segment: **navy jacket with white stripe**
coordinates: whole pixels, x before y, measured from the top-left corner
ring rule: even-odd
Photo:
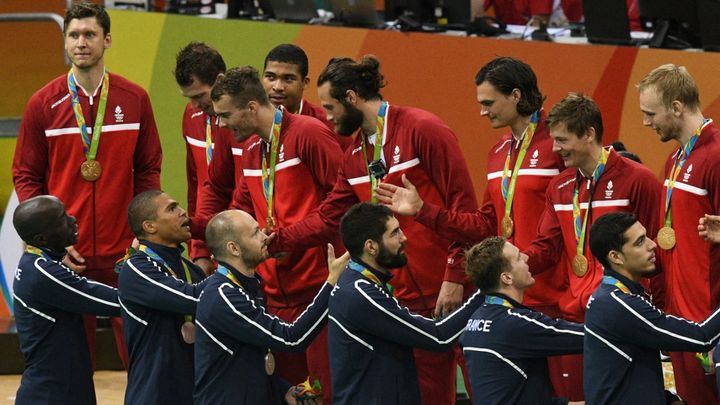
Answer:
[[[414,314],[407,308],[401,306],[385,287],[377,284],[351,268],[346,268],[331,295],[329,307],[328,345],[332,380],[333,404],[373,404],[384,405],[420,403],[418,382],[413,354],[413,348],[438,351],[450,350],[472,313],[482,304],[482,295],[477,291],[462,307],[441,320],[437,321]],[[384,284],[392,277],[371,268],[354,257],[355,262],[360,264],[370,271]]]
[[[84,405],[96,403],[90,358],[83,323],[82,314],[118,316],[120,308],[117,301],[117,290],[109,286],[80,277],[61,263],[65,252],[54,252],[43,249],[44,257],[25,252],[21,258],[14,279],[13,292],[16,324],[25,366],[15,404],[59,403]]]
[[[203,271],[181,255],[183,249],[167,247],[144,241],[140,243],[149,247],[176,273],[177,279],[166,269],[163,263],[142,252],[135,253],[124,263],[119,276],[120,303],[122,308],[123,330],[129,353],[128,380],[125,397],[125,404],[192,404],[193,366],[193,345],[184,342],[180,331],[186,314],[194,315],[199,295],[205,283],[199,283],[204,277]],[[181,260],[188,266],[193,284],[187,284]]]
[[[223,274],[215,273],[208,278],[206,287],[201,295],[197,310],[197,336],[195,352],[195,405],[218,405],[227,404],[250,405],[261,404],[266,405],[283,404],[285,394],[291,386],[275,374],[268,376],[265,370],[265,357],[268,351],[303,351],[322,329],[327,321],[327,307],[332,285],[325,283],[306,310],[291,325],[266,312],[260,277],[248,277],[228,265],[223,264],[243,286],[238,286]]]
[[[717,309],[701,324],[666,314],[652,305],[642,286],[609,269],[605,269],[605,275],[620,281],[630,292],[623,292],[618,286],[606,283],[605,278],[588,303],[585,321],[584,368],[584,388],[586,404],[665,404],[665,396],[659,350],[675,351],[708,352],[717,341],[720,333],[720,317]]]
[[[558,319],[554,319],[524,306],[502,294],[493,293],[487,295],[504,299],[511,307],[486,302],[472,315],[460,339],[467,365],[475,404],[492,405],[542,405],[567,403],[567,400],[551,398],[553,392],[548,373],[547,356],[582,353],[583,349],[583,325]]]

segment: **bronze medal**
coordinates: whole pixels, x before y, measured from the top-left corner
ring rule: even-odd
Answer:
[[[194,323],[189,321],[187,321],[182,324],[181,330],[181,334],[184,342],[188,344],[193,344],[195,341],[196,331]]]
[[[265,357],[265,370],[267,375],[273,375],[275,370],[275,361],[274,356],[268,349],[268,352]]]
[[[504,216],[502,219],[501,224],[501,229],[502,235],[504,238],[508,238],[513,235],[514,225],[513,220],[508,216]]]
[[[96,160],[85,160],[81,165],[80,170],[82,178],[87,181],[92,182],[96,181],[100,177],[102,173],[102,169],[100,163]]]
[[[266,220],[266,229],[272,230],[275,228],[275,224],[273,218],[270,216],[268,216]]]
[[[575,256],[572,262],[572,268],[575,275],[579,277],[584,277],[588,270],[588,259],[584,255],[580,254]]]
[[[673,228],[668,226],[663,226],[659,231],[657,237],[658,244],[662,249],[666,250],[670,250],[675,246],[676,242],[675,232]]]

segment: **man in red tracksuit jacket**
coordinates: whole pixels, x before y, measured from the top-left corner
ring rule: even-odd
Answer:
[[[568,168],[550,181],[547,191],[545,209],[538,226],[538,236],[524,252],[529,256],[529,265],[533,274],[541,274],[558,266],[569,280],[569,286],[559,298],[559,306],[564,319],[582,323],[587,302],[602,277],[602,265],[590,255],[586,242],[589,228],[594,219],[607,212],[630,211],[648,225],[648,234],[654,236],[657,231],[655,223],[660,185],[655,176],[646,167],[620,156],[612,150],[603,148],[601,142],[603,130],[601,114],[596,104],[586,96],[571,93],[552,109],[546,120],[553,142],[553,150],[561,157]],[[393,209],[404,214],[417,214],[415,219],[447,237],[454,237],[458,240],[476,240],[481,234],[485,219],[481,212],[467,214],[450,212],[419,200],[408,182],[409,190],[384,186],[396,196],[392,198]],[[567,356],[562,359],[563,393],[573,400],[582,400],[582,356]],[[576,242],[574,192],[579,192],[577,200],[579,227]],[[575,257],[582,255],[585,259],[585,266],[573,267],[573,261],[583,261]],[[588,224],[582,225],[586,217]]]
[[[239,149],[239,145],[234,140],[231,131],[219,127],[212,106],[210,95],[211,89],[218,75],[225,72],[226,66],[222,56],[214,49],[204,43],[191,42],[178,53],[174,73],[176,81],[183,95],[189,99],[184,111],[182,125],[182,132],[186,145],[186,162],[188,213],[189,217],[195,217],[203,200],[207,198],[205,205],[212,208],[211,214],[227,209],[230,204],[237,176],[233,176],[240,171],[239,160],[234,158],[233,149]],[[189,241],[189,254],[194,263],[203,269],[209,275],[214,267],[210,259],[210,253],[203,240],[200,238]],[[210,165],[213,160],[219,160],[214,168],[219,176],[214,176],[212,182],[206,185]]]
[[[680,147],[670,155],[666,161],[662,197],[654,224],[663,228],[658,233],[659,256],[666,272],[666,309],[668,313],[701,323],[717,306],[720,300],[720,283],[717,276],[720,272],[720,249],[718,244],[703,241],[697,232],[698,220],[706,214],[718,214],[720,210],[720,162],[718,158],[720,151],[720,132],[711,120],[704,118],[700,108],[699,91],[692,77],[686,68],[668,64],[659,67],[650,72],[638,85],[640,105],[644,125],[655,130],[662,142],[677,141]],[[694,353],[671,353],[678,394],[690,404],[716,404],[718,400],[713,376],[705,374]]]
[[[65,202],[68,212],[77,218],[80,227],[78,241],[70,251],[76,262],[73,269],[89,278],[117,287],[117,275],[114,271],[115,262],[120,258],[133,239],[124,213],[134,195],[146,190],[159,188],[162,153],[149,97],[141,87],[118,75],[106,72],[104,64],[104,51],[111,46],[110,19],[104,8],[88,3],[75,5],[67,11],[64,24],[65,47],[72,64],[71,72],[53,80],[33,95],[25,109],[16,147],[12,170],[15,188],[20,201],[42,194],[51,194]],[[113,328],[121,357],[127,365],[127,356],[122,339],[120,318],[113,318]],[[86,326],[93,354],[95,323],[93,318]],[[72,107],[77,103],[77,117]]]
[[[417,182],[421,195],[429,201],[457,211],[474,211],[477,206],[468,170],[455,135],[438,117],[424,110],[393,105],[383,101],[379,92],[384,83],[377,59],[366,56],[361,63],[345,58],[332,59],[318,79],[318,89],[322,105],[340,135],[348,136],[361,129],[352,146],[347,151],[334,189],[317,210],[302,221],[287,228],[280,228],[271,251],[298,251],[322,244],[330,234],[336,234],[342,214],[356,203],[371,200],[376,177],[371,177],[369,171],[380,177],[386,172],[383,181],[399,184],[401,175],[406,174]],[[394,294],[401,304],[424,316],[444,316],[460,305],[464,295],[471,293],[463,286],[468,284],[462,268],[462,248],[406,218],[401,218],[401,227],[414,238],[407,244],[408,263],[393,279]],[[433,353],[416,349],[415,359],[423,404],[439,404],[454,403],[456,359],[461,353]]]
[[[214,107],[222,125],[233,130],[237,141],[243,142],[243,182],[239,191],[235,193],[237,207],[254,215],[261,227],[270,231],[276,227],[286,227],[298,222],[316,208],[334,186],[342,154],[332,132],[317,119],[287,112],[284,108],[276,108],[269,102],[256,71],[249,66],[238,69],[232,69],[217,81],[212,92]],[[317,246],[306,250],[295,252],[283,258],[267,260],[256,269],[264,281],[268,311],[290,323],[300,316],[325,281],[327,274],[325,247]],[[309,375],[311,379],[320,378],[326,398],[330,401],[330,382],[327,355],[327,332],[323,331],[303,354],[292,356],[276,353],[279,375],[290,382],[299,383]]]

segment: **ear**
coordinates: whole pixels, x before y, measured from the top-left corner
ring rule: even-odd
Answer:
[[[369,255],[374,256],[379,252],[379,248],[378,243],[371,239],[369,239],[365,241],[364,245],[364,249]]]
[[[242,255],[242,251],[240,247],[236,242],[232,241],[227,241],[226,246],[226,252],[232,256],[235,257],[239,257]]]
[[[112,43],[112,37],[110,33],[109,33],[105,35],[104,42],[104,49],[108,49],[111,47]]]
[[[152,235],[156,233],[157,233],[158,227],[157,229],[157,225],[154,221],[150,220],[144,220],[142,224],[143,233],[147,235]]]
[[[250,100],[247,105],[247,109],[248,108],[250,112],[255,113],[259,110],[258,109],[259,105],[257,101],[253,100]]]
[[[674,100],[671,104],[671,110],[672,112],[675,117],[679,117],[683,114],[684,110],[684,104],[677,100]]]
[[[354,106],[355,106],[359,97],[357,93],[353,90],[352,89],[348,89],[345,94],[345,100],[350,104]]]
[[[302,81],[302,88],[305,89],[309,83],[310,82],[310,78],[306,76]]]
[[[624,257],[622,253],[615,250],[611,250],[608,254],[608,260],[609,262],[618,266],[622,266],[624,263]]]
[[[591,127],[586,130],[585,135],[589,136],[588,137],[588,142],[590,143],[594,143],[596,139],[596,131],[594,127]]]
[[[514,88],[509,96],[518,104],[522,97],[522,92],[520,89],[516,88]]]
[[[512,276],[510,272],[502,272],[500,276],[500,280],[501,284],[505,286],[509,286],[513,284],[513,280]]]

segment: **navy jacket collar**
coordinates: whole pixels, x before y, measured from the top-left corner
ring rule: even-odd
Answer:
[[[639,283],[633,281],[609,268],[605,268],[604,271],[605,275],[612,277],[618,280],[626,286],[633,294],[642,295],[646,295],[644,287]]]

